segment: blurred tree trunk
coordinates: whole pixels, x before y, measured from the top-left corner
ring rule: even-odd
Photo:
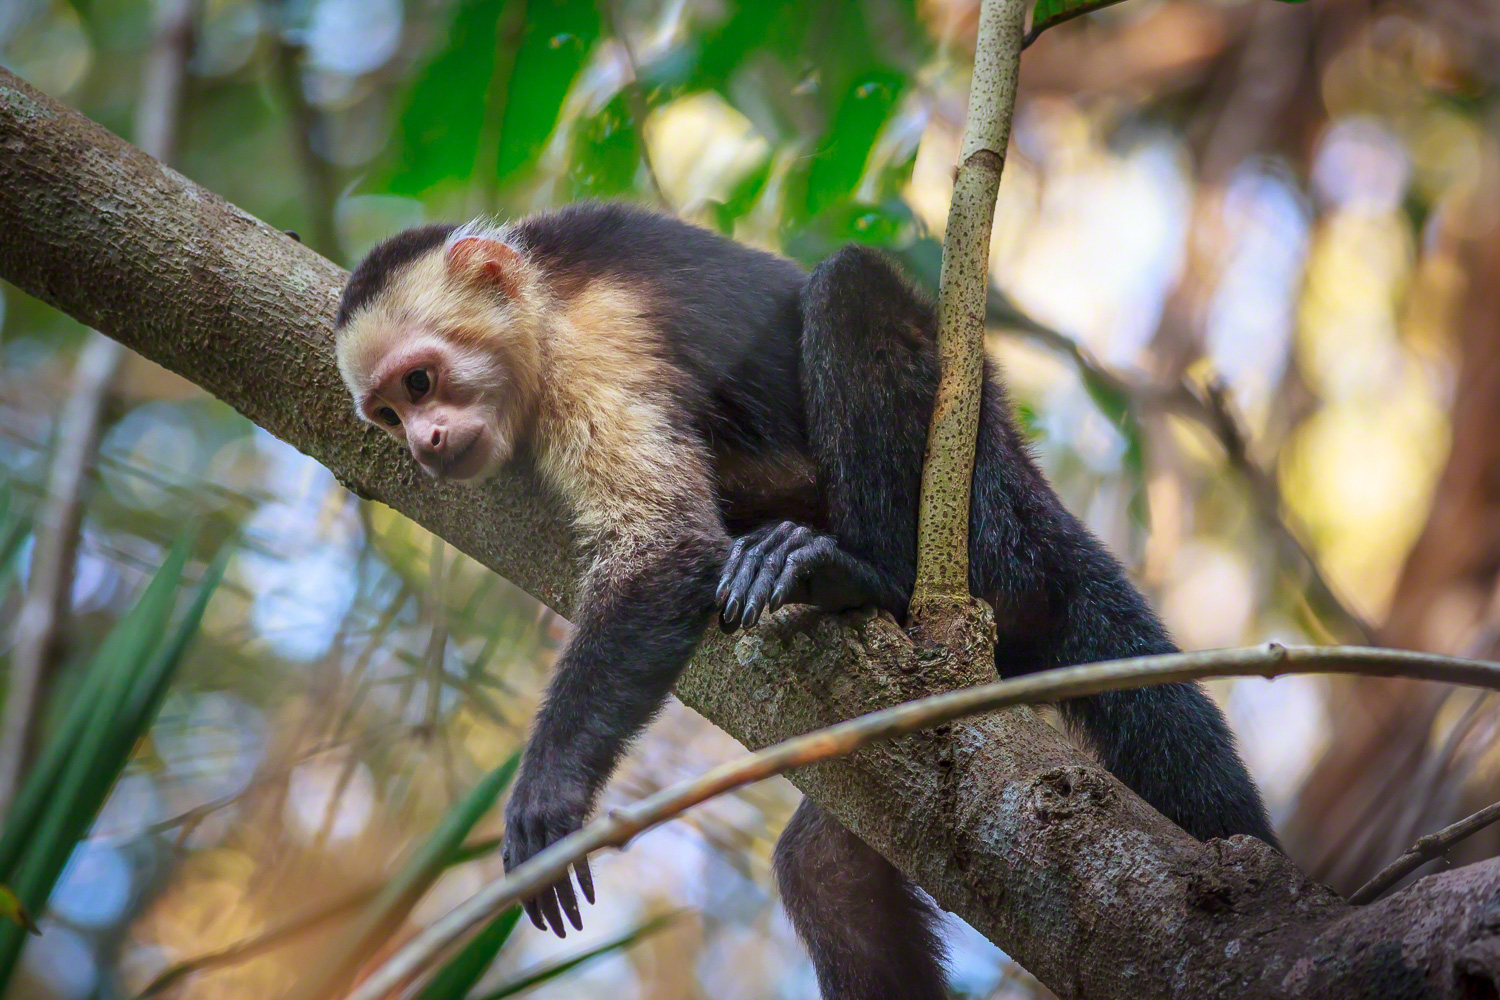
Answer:
[[[1347,893],[1361,884],[1420,835],[1440,827],[1500,797],[1500,787],[1492,779],[1479,786],[1470,783],[1472,757],[1493,740],[1486,737],[1490,714],[1474,695],[1407,680],[1365,678],[1335,682],[1335,729],[1329,749],[1306,782],[1296,810],[1283,831],[1289,850],[1311,875]],[[1500,654],[1500,374],[1500,226],[1491,225],[1487,232],[1463,240],[1449,229],[1442,239],[1468,281],[1454,321],[1458,361],[1452,413],[1452,445],[1427,522],[1406,561],[1379,641],[1389,646],[1488,657]],[[1494,854],[1500,844],[1493,832],[1464,844],[1462,856]],[[1468,222],[1500,212],[1500,198],[1490,197],[1486,205],[1457,211]]]

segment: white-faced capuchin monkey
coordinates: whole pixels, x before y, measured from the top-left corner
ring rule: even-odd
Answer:
[[[833,612],[872,605],[904,618],[915,575],[917,499],[937,376],[934,309],[875,251],[849,246],[812,270],[674,219],[617,204],[585,204],[507,224],[433,225],[402,232],[376,247],[352,273],[337,314],[337,359],[360,416],[401,443],[435,477],[477,482],[511,459],[529,462],[566,502],[591,559],[575,605],[574,629],[532,732],[506,813],[504,863],[511,869],[582,825],[627,745],[659,709],[716,611],[725,629],[747,627],[785,603],[809,603]],[[1004,675],[1175,650],[1162,625],[1111,554],[1063,506],[1029,456],[992,365],[984,389],[971,508],[970,589],[994,607],[1000,633],[994,661]],[[827,1000],[944,998],[943,953],[931,903],[887,861],[806,799],[776,846],[775,871],[786,908],[810,953]],[[1195,684],[1177,684],[1071,700],[1059,708],[1113,773],[1162,813],[1200,839],[1247,833],[1275,844],[1263,807],[1220,712]],[[537,927],[582,926],[575,892],[566,877],[526,904]],[[592,879],[585,863],[575,870],[582,895],[593,901]]]

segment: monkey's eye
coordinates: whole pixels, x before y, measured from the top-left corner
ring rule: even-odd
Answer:
[[[389,406],[378,408],[375,412],[376,417],[388,426],[395,427],[400,425],[400,419],[396,412]]]
[[[417,400],[428,392],[431,387],[431,383],[428,373],[423,369],[414,369],[405,376],[404,383],[412,397],[413,401]]]

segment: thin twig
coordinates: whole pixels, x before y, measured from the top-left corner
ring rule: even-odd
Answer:
[[[650,111],[639,83],[638,66],[633,47],[622,29],[612,0],[602,0],[601,6],[611,32],[619,43],[629,72],[629,79],[625,85],[626,98],[630,106],[632,125],[644,168],[654,195],[662,209],[676,213],[662,186],[653,165],[645,134],[645,120]]]
[[[70,393],[57,422],[54,455],[49,470],[45,499],[40,507],[26,595],[17,616],[3,721],[0,727],[0,817],[4,816],[34,752],[41,712],[47,703],[58,664],[73,583],[77,545],[83,517],[83,500],[110,390],[128,352],[121,344],[91,331],[76,361]],[[158,5],[155,42],[144,69],[135,128],[138,146],[164,162],[173,158],[186,65],[192,46],[197,6],[196,0],[177,0]]]
[[[918,520],[918,566],[911,607],[919,621],[935,603],[968,599],[968,524],[983,377],[984,326],[990,241],[997,195],[1011,128],[1027,4],[1022,0],[984,0],[980,11],[975,62],[958,170],[950,204],[939,283],[937,339],[940,373],[922,473]]]
[[[1347,898],[1350,903],[1358,905],[1372,902],[1405,876],[1446,852],[1448,848],[1500,820],[1500,803],[1494,803],[1438,831],[1421,837],[1404,853],[1384,868]]]
[[[624,847],[632,838],[698,804],[741,787],[801,767],[847,755],[869,744],[1007,707],[1048,702],[1120,690],[1215,677],[1334,673],[1413,677],[1500,690],[1500,664],[1438,655],[1362,647],[1288,647],[1272,643],[1257,647],[1170,654],[1110,661],[1049,671],[916,700],[794,738],[726,764],[625,807],[620,807],[558,842],[503,877],[493,881],[424,930],[376,970],[350,996],[349,1000],[378,1000],[418,972],[471,929],[562,876],[568,868],[596,850]]]

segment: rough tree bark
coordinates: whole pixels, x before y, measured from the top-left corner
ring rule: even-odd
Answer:
[[[902,739],[794,776],[805,791],[1065,998],[1493,997],[1500,978],[1500,862],[1488,862],[1429,878],[1373,906],[1353,909],[1258,842],[1244,838],[1201,845],[1171,825],[1026,710],[1013,710]],[[0,276],[185,376],[325,464],[354,491],[392,505],[566,614],[574,590],[565,529],[536,485],[514,474],[477,493],[434,484],[401,459],[393,445],[354,421],[332,363],[330,326],[342,271],[0,69]],[[730,639],[712,630],[677,689],[684,700],[751,747],[905,700],[990,679],[973,669],[923,663],[902,631],[880,616],[827,617],[788,608],[749,634]]]

